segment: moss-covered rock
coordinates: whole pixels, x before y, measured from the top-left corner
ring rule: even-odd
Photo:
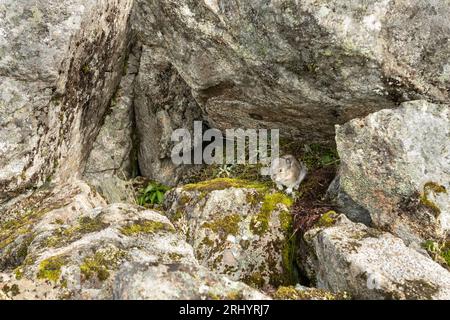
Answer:
[[[173,190],[167,195],[165,204],[168,215],[178,230],[182,230],[189,243],[193,245],[197,259],[204,265],[225,274],[235,280],[241,280],[255,287],[261,288],[276,287],[283,284],[287,285],[295,282],[296,272],[294,264],[296,248],[296,239],[294,235],[292,215],[290,211],[293,201],[291,197],[270,188],[263,183],[227,178],[220,178],[195,184],[191,184]]]
[[[313,282],[318,288],[334,292],[347,291],[354,299],[450,299],[450,272],[425,255],[410,247],[406,246],[403,240],[392,235],[392,234],[371,228],[359,223],[353,223],[343,215],[339,215],[332,227],[322,227],[309,230],[304,237],[309,253],[307,259],[312,270],[307,274],[314,275]]]
[[[12,292],[8,290],[8,297],[16,298],[43,298],[48,297],[68,299],[111,299],[115,273],[123,263],[137,261],[148,261],[154,263],[196,263],[192,248],[175,231],[169,220],[158,212],[127,204],[116,204],[105,206],[104,202],[95,200],[96,196],[87,185],[80,184],[82,188],[79,193],[66,199],[66,205],[43,212],[38,210],[39,214],[31,212],[20,220],[5,223],[10,239],[5,250],[0,250],[0,259],[9,262],[1,269],[10,276],[3,282],[9,286],[17,285],[20,293],[12,297]],[[52,202],[50,197],[40,205],[45,206],[47,202]],[[33,297],[33,292],[37,292]]]
[[[384,110],[369,115],[365,118],[352,120],[336,129],[337,148],[341,161],[339,193],[352,202],[353,207],[369,214],[373,226],[388,231],[409,243],[413,242],[417,245],[429,239],[437,240],[445,236],[450,230],[450,180],[449,161],[450,109],[448,105],[440,105],[421,100],[403,102],[398,109]],[[341,212],[352,211],[351,205],[346,208],[341,208]]]
[[[293,286],[282,286],[277,289],[277,291],[273,294],[273,298],[279,300],[350,300],[350,295],[344,292],[340,293],[333,293],[325,290],[314,288],[303,288],[299,289]]]
[[[68,261],[62,256],[54,256],[49,258],[48,258],[40,262],[38,271],[37,276],[38,279],[43,279],[51,281],[57,283],[60,278],[61,274],[61,270],[62,266]]]
[[[123,234],[129,236],[136,234],[142,233],[146,233],[165,232],[163,231],[169,232],[173,232],[175,231],[174,227],[170,224],[157,221],[151,221],[139,220],[132,223],[128,224],[120,229]]]

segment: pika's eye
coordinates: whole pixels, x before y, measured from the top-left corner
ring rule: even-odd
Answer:
[[[279,169],[280,174],[282,171],[283,173],[283,169]]]

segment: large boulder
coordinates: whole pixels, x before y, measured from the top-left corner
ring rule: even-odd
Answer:
[[[114,298],[122,300],[223,300],[267,300],[268,296],[240,282],[232,281],[225,276],[210,271],[206,268],[198,265],[177,263],[167,264],[151,264],[139,263],[131,264],[129,263],[124,265],[117,275],[117,280],[114,287]]]
[[[391,1],[304,1],[290,0],[284,1],[212,0],[208,1],[186,0],[136,0],[135,27],[144,42],[160,49],[190,87],[196,100],[206,112],[211,125],[220,129],[241,127],[245,128],[264,127],[281,128],[281,134],[305,141],[331,141],[334,135],[334,125],[381,109],[395,107],[399,102],[421,98],[444,102],[449,102],[450,66],[448,59],[450,52],[449,38],[450,28],[447,22],[450,11],[447,0]]]
[[[165,205],[168,216],[177,228],[183,232],[188,242],[193,246],[196,257],[201,264],[211,269],[227,275],[231,280],[241,280],[253,286],[263,288],[275,288],[281,285],[295,284],[296,276],[294,267],[295,243],[295,238],[290,210],[292,199],[282,193],[276,192],[263,184],[225,178],[214,179],[173,189],[166,197]]]
[[[309,249],[309,254],[304,257],[303,262],[318,288],[329,290],[333,292],[346,291],[354,298],[359,299],[450,299],[450,272],[428,257],[406,246],[402,240],[388,233],[369,228],[362,224],[350,222],[344,215],[340,215],[334,225],[315,228],[307,232],[304,237]]]
[[[81,173],[90,148],[97,133],[102,119],[121,77],[129,39],[129,16],[133,0],[111,0],[101,1],[79,0],[52,1],[38,0],[31,3],[26,0],[5,0],[0,5],[0,202],[19,194],[24,190],[41,185],[47,180],[58,177],[62,179]]]
[[[195,120],[202,120],[202,111],[191,94],[191,90],[167,57],[164,51],[154,46],[143,46],[142,55],[135,88],[135,103],[136,125],[139,144],[138,154],[139,168],[142,175],[168,185],[175,185],[184,175],[190,166],[174,164],[171,159],[171,155],[174,144],[171,139],[172,132],[177,129],[182,128],[189,130],[192,134]]]
[[[383,110],[360,119],[355,119],[342,126],[336,126],[336,141],[341,163],[339,183],[339,192],[352,200],[364,211],[368,212],[374,225],[379,228],[390,231],[408,242],[440,238],[446,235],[450,229],[450,109],[448,105],[437,105],[421,100],[403,103],[400,108],[393,110]]]

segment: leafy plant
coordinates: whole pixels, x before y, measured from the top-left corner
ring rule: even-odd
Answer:
[[[164,196],[167,191],[171,189],[170,188],[161,184],[153,182],[150,182],[147,186],[139,191],[139,195],[137,199],[137,203],[142,206],[148,205],[152,205],[161,204],[164,200]]]
[[[218,168],[218,173],[217,171],[216,177],[229,177],[232,175],[234,168],[235,170],[235,165],[231,164],[224,164]]]
[[[303,145],[303,153],[302,160],[306,163],[309,168],[326,167],[324,166],[336,165],[339,161],[339,159],[336,151],[329,147],[318,144],[312,144],[308,145]]]

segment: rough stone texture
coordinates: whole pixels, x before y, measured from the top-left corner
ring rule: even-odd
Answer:
[[[0,5],[0,184],[0,202],[21,193],[24,189],[40,185],[54,174],[64,180],[81,172],[84,162],[99,128],[99,124],[120,79],[130,29],[128,21],[132,0],[108,0],[104,1],[82,0],[49,1],[38,0],[31,3],[27,0],[5,0]]]
[[[244,284],[229,280],[200,266],[194,256],[193,249],[182,237],[166,217],[155,211],[132,205],[119,203],[108,205],[87,185],[80,181],[71,181],[69,185],[54,189],[38,192],[22,203],[23,213],[18,217],[0,223],[0,290],[4,295],[0,299],[197,299],[258,299],[267,297]]]
[[[105,207],[105,202],[91,191],[88,186],[80,182],[72,195],[66,193],[64,198],[66,203],[60,204],[52,194],[40,202],[40,209],[29,210],[19,219],[14,219],[1,225],[0,259],[2,271],[12,273],[11,281],[2,283],[10,287],[15,284],[27,295],[32,291],[26,284],[32,282],[38,287],[42,280],[53,286],[53,296],[65,299],[111,299],[115,272],[125,261],[134,262],[169,263],[197,263],[194,257],[192,247],[183,241],[167,218],[156,212],[125,204],[116,204]],[[46,209],[49,202],[54,204],[57,208]],[[62,190],[69,190],[68,185]],[[14,298],[22,298],[19,294]]]
[[[191,300],[215,300],[219,299],[236,300],[264,300],[269,298],[267,296],[255,290],[240,282],[231,281],[226,277],[222,275],[218,275],[201,266],[175,263],[173,264],[146,264],[138,263],[136,264],[125,264],[118,274],[114,289],[114,298],[124,300],[172,300],[176,299]]]
[[[124,68],[124,75],[121,80],[118,90],[112,99],[110,107],[91,150],[85,169],[85,176],[89,178],[99,178],[117,176],[127,180],[132,177],[135,170],[133,161],[137,161],[136,157],[132,154],[133,148],[133,131],[134,121],[133,102],[134,96],[133,92],[134,86],[134,81],[139,69],[140,49],[139,45],[135,45],[130,53]]]
[[[423,98],[433,101],[449,102],[450,66],[448,59],[450,52],[448,16],[450,9],[446,0],[350,1],[308,0],[304,1],[192,0],[173,1],[169,0],[137,0],[134,20],[136,29],[145,43],[162,47],[166,56],[193,91],[194,96],[207,114],[212,126],[221,129],[232,127],[268,127],[281,128],[281,134],[305,141],[331,141],[334,134],[334,125],[382,109],[396,107],[398,102]]]
[[[383,110],[362,119],[355,119],[342,126],[337,127],[336,143],[341,161],[340,178],[340,191],[368,211],[375,226],[388,230],[407,241],[418,241],[441,237],[450,230],[450,112],[448,105],[436,105],[420,100],[404,103],[396,110]]]
[[[165,206],[169,217],[176,227],[184,233],[188,242],[193,246],[196,257],[201,264],[211,269],[227,275],[231,280],[241,280],[255,287],[266,288],[292,284],[295,280],[293,265],[295,250],[295,237],[293,236],[292,219],[289,207],[292,201],[288,196],[273,191],[261,186],[249,186],[232,179],[216,179],[175,189],[166,196]]]
[[[124,74],[121,80],[118,90],[112,99],[110,106],[88,158],[84,173],[84,178],[99,191],[102,195],[109,203],[122,202],[134,202],[130,186],[127,180],[137,175],[137,151],[135,131],[134,110],[134,91],[135,79],[139,69],[139,64],[141,51],[141,47],[137,42],[133,46],[124,67]]]
[[[305,234],[305,238],[310,248],[309,264],[310,275],[314,275],[317,287],[335,292],[346,291],[354,298],[359,299],[450,299],[450,272],[429,258],[406,246],[402,240],[390,234],[366,227],[362,224],[355,224],[341,214],[333,227],[313,229]]]
[[[189,167],[185,165],[177,166],[171,161],[171,152],[174,144],[171,140],[172,131],[181,128],[189,129],[193,133],[194,120],[201,120],[201,110],[192,96],[190,89],[167,58],[165,52],[156,46],[144,46],[141,59],[140,67],[135,89],[136,93],[135,108],[139,147],[138,157],[140,170],[142,175],[168,185],[175,185]]]
[[[333,201],[341,212],[345,212],[345,214],[351,221],[355,222],[359,222],[364,224],[368,226],[372,226],[372,222],[370,214],[366,209],[354,201],[351,197],[341,190],[340,185],[340,177],[339,172],[329,186],[326,193],[327,200]]]

